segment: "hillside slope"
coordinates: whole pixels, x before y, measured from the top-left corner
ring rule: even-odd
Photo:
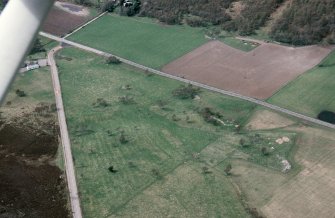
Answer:
[[[290,6],[284,11],[283,15],[274,25],[270,34],[273,39],[280,41],[290,43],[297,45],[303,45],[317,43],[324,40],[328,43],[335,43],[335,0],[294,0]]]
[[[189,24],[194,26],[221,25],[223,29],[230,31],[235,31],[241,35],[251,35],[256,30],[265,25],[267,21],[273,18],[272,14],[277,13],[277,8],[283,4],[287,3],[287,0],[244,0],[240,1],[228,0],[218,1],[220,0],[189,0],[185,1],[169,0],[145,0],[142,8],[141,15],[158,18],[161,21],[169,23],[180,23],[184,20]],[[296,45],[305,45],[318,43],[324,41],[328,43],[335,43],[335,1],[331,0],[292,0],[276,20],[272,24],[270,35],[275,40]],[[237,14],[233,15],[236,3],[240,6]]]
[[[200,26],[205,27],[213,25],[223,30],[234,32],[240,35],[252,35],[260,28],[266,26],[269,34],[271,38],[278,41],[295,45],[304,45],[322,43],[335,44],[335,0],[182,0],[141,0],[141,9],[138,15],[156,18],[160,21],[169,24],[181,24],[186,23],[191,26]],[[97,6],[104,9],[104,4],[110,0],[72,0],[72,2]]]

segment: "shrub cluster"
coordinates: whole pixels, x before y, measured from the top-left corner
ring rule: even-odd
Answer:
[[[106,64],[120,64],[121,62],[119,59],[114,56],[110,56],[105,59]]]
[[[192,86],[194,85],[189,84],[188,86],[183,85],[173,91],[172,94],[176,97],[177,97],[181,99],[193,99],[194,97],[200,93],[200,88],[196,87]]]
[[[218,112],[213,111],[213,109],[208,107],[204,108],[200,111],[200,114],[206,122],[213,124],[213,125],[217,126],[221,125],[220,119],[223,118],[222,114]]]

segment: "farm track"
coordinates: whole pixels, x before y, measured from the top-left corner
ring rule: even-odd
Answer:
[[[61,92],[61,88],[56,63],[54,59],[54,55],[63,47],[57,46],[48,53],[48,60],[51,70],[53,86],[54,90],[58,116],[61,138],[62,146],[64,155],[64,159],[66,171],[67,181],[69,192],[71,204],[72,214],[74,218],[82,218],[82,213],[80,205],[80,201],[78,191],[75,174],[75,170],[73,160],[70,141],[67,127],[66,120],[63,103]]]
[[[102,13],[98,16],[90,20],[77,28],[63,37],[64,38],[66,38],[70,36],[83,28],[93,22],[101,17],[107,13],[108,12],[104,12]]]
[[[48,33],[40,32],[40,35],[59,42],[63,44],[69,45],[86,51],[91,52],[104,57],[114,56],[124,63],[130,65],[139,69],[143,70],[165,77],[183,82],[215,92],[248,101],[275,111],[289,115],[311,123],[330,128],[335,129],[335,125],[313,118],[281,107],[265,102],[265,101],[246,96],[233,92],[220,89],[213,87],[197,82],[186,79],[165,73],[161,71],[148,67],[142,65],[131,61],[121,57],[116,56],[110,53],[105,52],[85,45],[70,41],[63,38],[58,37]]]

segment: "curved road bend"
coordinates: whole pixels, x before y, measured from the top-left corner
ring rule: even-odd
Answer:
[[[74,42],[61,38],[55,36],[44,32],[40,32],[40,35],[58,41],[81,49],[87,51],[103,56],[110,56],[112,55],[118,58],[122,62],[140,69],[148,71],[162,76],[176,80],[194,85],[211,91],[234,97],[254,103],[260,105],[278,112],[284,113],[303,120],[326,127],[330,128],[335,129],[335,125],[330,123],[325,122],[299,113],[294,112],[278,106],[268,103],[264,101],[253,98],[229,91],[224,90],[213,87],[200,83],[182,78],[165,73],[136,63],[109,53],[104,52],[97,49],[93,48]]]
[[[82,214],[78,192],[72,155],[70,141],[66,121],[61,92],[61,88],[59,80],[57,67],[54,58],[54,54],[59,51],[63,47],[57,46],[48,53],[48,60],[51,70],[53,86],[54,90],[57,109],[62,145],[65,165],[66,171],[67,182],[69,191],[72,214],[74,218],[82,218]]]

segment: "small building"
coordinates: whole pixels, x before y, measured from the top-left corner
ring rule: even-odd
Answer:
[[[37,64],[30,64],[32,65],[27,65],[26,68],[27,71],[37,69],[41,67]]]
[[[123,4],[124,7],[128,7],[133,5],[133,2],[130,0],[126,0]]]

